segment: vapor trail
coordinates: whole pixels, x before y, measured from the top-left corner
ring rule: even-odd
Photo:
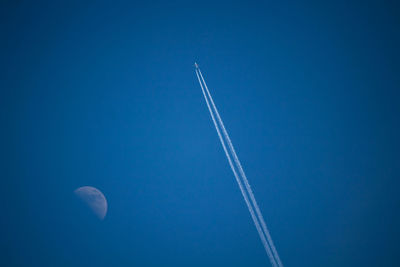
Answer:
[[[263,229],[265,235],[272,250],[275,259],[279,267],[282,267],[283,265],[278,254],[266,225],[266,224],[257,203],[250,185],[240,162],[237,155],[230,138],[227,132],[222,120],[220,116],[217,108],[209,91],[205,81],[199,68],[195,69],[199,74],[206,90],[209,99],[210,99],[212,106],[217,118],[219,124],[223,132],[224,137],[228,144],[230,150],[235,162],[236,166],[237,167],[246,187],[247,192],[249,195],[252,203],[256,211],[259,220]]]
[[[278,266],[271,251],[270,247],[266,239],[255,214],[252,206],[244,189],[241,181],[236,171],[224,141],[217,123],[205,92],[197,70],[196,68],[196,75],[200,84],[202,91],[204,97],[209,111],[213,122],[217,132],[219,138],[230,166],[237,182],[243,197],[248,208],[261,240],[271,263],[274,267]]]

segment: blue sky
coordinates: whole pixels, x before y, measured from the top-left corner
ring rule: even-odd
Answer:
[[[212,124],[194,72],[193,62],[198,62],[241,160],[281,258],[285,266],[398,266],[399,184],[399,74],[400,20],[398,5],[388,1],[286,1],[225,1],[163,1],[142,3],[134,1],[95,2],[7,1],[0,9],[0,91],[2,137],[1,170],[1,266],[268,266],[269,262],[239,191]],[[101,222],[78,202],[72,191],[87,184],[102,190],[108,201],[108,215]]]

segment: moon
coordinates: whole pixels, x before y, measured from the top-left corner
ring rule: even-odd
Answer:
[[[74,191],[75,195],[77,195],[84,203],[88,205],[88,206],[99,219],[102,220],[105,218],[107,211],[108,206],[107,201],[103,193],[99,190],[98,189],[91,186],[85,186],[75,189]]]

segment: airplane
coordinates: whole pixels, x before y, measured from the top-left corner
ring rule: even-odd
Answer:
[[[194,65],[197,70],[199,67],[197,63],[195,61]]]

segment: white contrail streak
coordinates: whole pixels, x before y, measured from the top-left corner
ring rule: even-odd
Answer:
[[[269,244],[272,250],[273,254],[278,266],[282,267],[283,265],[278,254],[266,225],[266,224],[257,203],[250,185],[241,164],[236,153],[228,133],[227,132],[222,120],[220,116],[217,108],[209,91],[205,81],[199,68],[198,71],[201,78],[205,88],[208,96],[211,102],[212,106],[224,135],[234,159],[236,165],[243,180],[253,205],[255,208],[258,218],[261,223],[264,232],[267,238]]]
[[[203,85],[200,79],[199,74],[196,68],[196,74],[204,97],[209,111],[213,122],[222,145],[230,166],[241,191],[243,197],[248,208],[261,240],[269,258],[271,263],[274,267],[278,266],[271,251],[270,247],[266,239],[256,216],[246,193],[244,189],[241,181],[236,171],[224,141],[210,105],[208,99],[204,90]]]

